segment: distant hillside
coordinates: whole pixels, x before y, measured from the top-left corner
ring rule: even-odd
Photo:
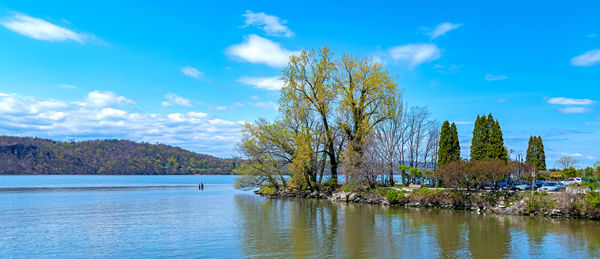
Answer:
[[[46,139],[22,137],[0,136],[0,174],[110,174],[114,175],[141,174],[230,174],[235,165],[235,161],[231,159],[224,159],[196,153],[180,148],[162,144],[139,143],[126,140],[98,140],[75,142],[54,141]]]

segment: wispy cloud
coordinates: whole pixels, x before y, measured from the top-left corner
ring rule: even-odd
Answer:
[[[572,58],[570,63],[574,66],[592,66],[600,62],[600,49],[595,49],[588,51],[581,55]]]
[[[561,152],[560,154],[564,156],[578,157],[582,157],[584,155],[580,153],[567,153]]]
[[[273,67],[281,68],[287,65],[290,56],[299,54],[299,51],[290,51],[280,46],[280,44],[253,34],[245,37],[244,42],[231,46],[226,49],[226,54],[231,56],[236,57],[251,63],[264,64]]]
[[[15,13],[14,15],[4,18],[0,23],[3,26],[15,32],[33,39],[48,41],[75,41],[83,44],[87,42],[93,42],[102,43],[102,41],[96,38],[94,35],[86,33],[78,33],[64,27],[59,26],[38,18],[31,17],[20,13]]]
[[[569,114],[579,114],[591,112],[591,109],[586,107],[565,107],[558,110],[562,113]]]
[[[454,30],[462,26],[464,24],[455,24],[448,22],[444,22],[440,24],[428,35],[431,35],[431,39],[434,39],[440,36],[444,35],[448,32],[452,30]]]
[[[255,104],[255,106],[265,108],[276,110],[280,109],[278,104],[271,101],[268,102],[259,102]]]
[[[258,13],[255,13],[249,10],[247,10],[245,14],[241,15],[246,18],[245,23],[242,27],[255,26],[259,27],[262,30],[269,36],[275,36],[292,37],[294,34],[288,27],[284,25],[288,21],[282,20],[276,16],[268,15],[262,12]]]
[[[549,98],[547,99],[547,103],[551,104],[568,105],[583,105],[587,106],[588,105],[592,105],[596,103],[596,101],[589,99],[578,99],[562,97],[552,97],[554,98]]]
[[[78,88],[74,85],[66,84],[58,84],[58,87],[62,88],[71,89],[75,89]]]
[[[230,105],[213,105],[209,106],[209,109],[214,110],[224,111],[227,110],[231,110],[245,106],[244,105],[244,104],[237,102],[234,103]]]
[[[455,123],[457,125],[469,125],[475,123],[472,121],[456,121],[452,122]]]
[[[406,62],[409,66],[414,67],[426,62],[434,61],[441,57],[441,52],[439,48],[434,44],[429,44],[419,43],[417,44],[409,44],[397,46],[390,48],[388,52],[390,57],[395,61]]]
[[[177,95],[172,93],[168,93],[165,95],[165,99],[167,99],[160,104],[165,107],[176,105],[188,107],[192,107],[191,101],[188,99]]]
[[[181,72],[185,75],[190,77],[197,78],[197,79],[203,77],[204,73],[200,71],[193,67],[187,66],[182,68],[181,67]]]
[[[237,81],[244,84],[253,86],[255,88],[264,89],[274,91],[280,90],[283,87],[284,83],[278,76],[273,76],[275,77],[243,77],[238,79]]]
[[[507,76],[505,75],[497,75],[489,74],[489,73],[485,75],[485,80],[488,81],[507,80]]]

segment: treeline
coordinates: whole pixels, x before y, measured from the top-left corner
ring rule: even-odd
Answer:
[[[55,141],[46,139],[23,137],[0,136],[0,174],[102,174],[119,175],[146,174],[150,175],[165,174],[230,174],[236,165],[235,160],[218,158],[208,155],[195,153],[181,148],[160,144],[141,143],[125,140],[94,140],[77,142],[73,141]]]

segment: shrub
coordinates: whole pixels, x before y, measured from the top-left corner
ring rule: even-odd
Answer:
[[[269,195],[273,195],[275,192],[275,188],[271,186],[266,185],[262,185],[260,189],[260,193]]]
[[[357,186],[353,184],[349,183],[350,184],[345,185],[343,189],[344,192],[352,192],[356,190],[357,188]]]
[[[533,192],[532,194],[528,193],[527,192],[525,202],[526,204],[528,213],[544,212],[548,212],[558,203],[554,200],[550,200],[546,197],[548,193],[544,192]]]

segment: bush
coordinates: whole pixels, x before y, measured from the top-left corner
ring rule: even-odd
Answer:
[[[350,184],[345,185],[343,189],[344,192],[352,192],[356,190],[357,188],[357,186],[353,184],[349,183]]]
[[[266,185],[262,185],[260,189],[260,193],[269,195],[273,195],[275,192],[275,188],[271,186]]]
[[[526,193],[526,197],[525,201],[527,208],[527,212],[530,213],[545,212],[549,212],[558,202],[554,200],[548,200],[546,191],[538,192],[537,191],[532,193]]]

